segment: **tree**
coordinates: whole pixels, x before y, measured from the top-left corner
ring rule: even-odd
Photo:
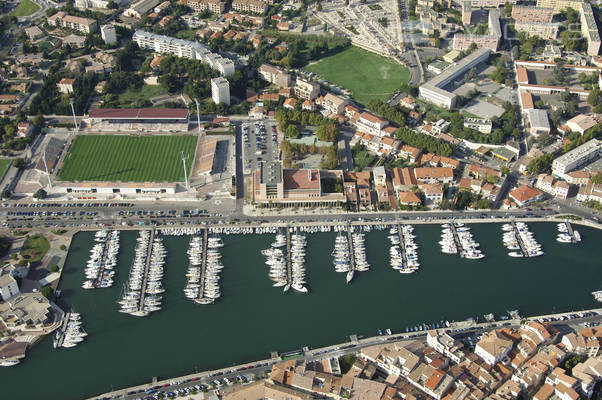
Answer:
[[[114,1],[113,0],[109,0],[107,3],[106,8],[109,9],[117,9],[119,8],[118,4]]]
[[[300,136],[300,132],[298,126],[293,124],[286,126],[286,128],[285,133],[287,137],[293,138],[297,138]]]
[[[316,135],[318,139],[322,141],[334,143],[337,139],[339,134],[339,128],[337,123],[333,121],[329,121],[320,125],[316,131]]]
[[[45,190],[41,188],[34,193],[33,197],[36,199],[45,199],[47,196],[47,194]]]
[[[496,82],[501,84],[505,81],[508,73],[508,70],[503,66],[498,66],[493,73],[490,74],[490,79],[491,79]]]
[[[328,146],[326,154],[321,163],[321,167],[325,169],[332,169],[336,168],[338,164],[337,147],[335,144]]]
[[[1,197],[4,199],[9,199],[12,195],[12,193],[8,187],[8,184],[3,190],[1,194]]]
[[[590,92],[587,99],[588,104],[595,107],[599,104],[600,104],[601,96],[601,92],[598,86],[594,86],[592,90]]]
[[[50,266],[47,268],[49,272],[54,273],[54,272],[58,272],[59,270],[59,266],[55,264],[51,266]]]
[[[541,173],[547,170],[551,165],[554,157],[553,154],[546,154],[530,161],[527,167],[527,171],[531,174],[536,174]]]
[[[510,169],[506,166],[502,166],[500,169],[500,171],[502,174],[503,175],[508,175],[510,173]]]
[[[53,289],[49,286],[46,286],[41,289],[41,294],[48,299],[50,299],[52,298],[54,293]]]
[[[66,251],[67,249],[66,245],[62,244],[63,245],[60,245],[59,249],[63,251]]]
[[[598,184],[602,184],[602,172],[598,172],[598,173],[592,176],[591,175],[590,181],[591,183]]]
[[[15,168],[19,169],[23,169],[24,168],[26,164],[24,159],[22,158],[18,158],[14,159],[12,164]]]
[[[513,7],[511,3],[507,2],[506,2],[504,6],[504,10],[506,17],[510,17],[512,13],[512,9]]]
[[[542,133],[542,134],[538,136],[536,141],[539,147],[542,148],[546,147],[553,143],[555,140],[553,136],[548,133]]]

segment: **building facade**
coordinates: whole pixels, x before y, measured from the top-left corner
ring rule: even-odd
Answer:
[[[230,105],[230,88],[228,80],[222,77],[221,77],[211,79],[211,85],[212,99],[215,104],[223,103],[222,104]]]

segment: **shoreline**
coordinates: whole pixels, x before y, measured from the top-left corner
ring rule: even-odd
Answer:
[[[279,353],[271,353],[272,357],[260,360],[255,360],[240,364],[213,370],[209,370],[186,375],[176,376],[160,380],[154,380],[148,383],[129,387],[86,398],[90,400],[100,400],[104,398],[116,396],[126,396],[130,391],[147,390],[155,386],[169,385],[175,380],[180,381],[199,380],[234,371],[239,372],[252,371],[249,366],[265,364],[269,366],[284,361],[281,357],[287,354],[298,352],[311,357],[322,354],[326,353],[343,349],[350,349],[349,353],[358,351],[362,348],[387,343],[393,343],[401,341],[414,340],[425,337],[428,332],[447,332],[452,335],[470,330],[493,329],[501,326],[512,327],[519,326],[525,321],[533,321],[541,318],[560,317],[578,313],[586,313],[595,312],[598,316],[602,315],[602,308],[594,308],[590,309],[571,311],[560,313],[529,316],[516,319],[477,323],[466,321],[452,322],[449,327],[389,335],[359,338],[352,334],[348,341],[312,349],[305,347]]]

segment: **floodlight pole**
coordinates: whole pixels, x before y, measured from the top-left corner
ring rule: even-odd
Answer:
[[[42,157],[47,175],[48,179],[49,188],[52,189],[52,185],[51,178],[47,165],[46,158],[46,154],[45,149],[42,155],[42,156]]]
[[[199,136],[201,133],[200,114],[199,109],[199,103],[197,99],[195,98],[194,100],[196,104],[197,116],[198,130]]]
[[[190,189],[187,175],[186,160],[186,156],[184,152],[185,151],[181,151],[181,157],[183,164],[184,171],[185,177],[185,185],[187,190],[189,190]]]
[[[74,110],[73,99],[70,98],[69,102],[71,107],[74,123],[75,129],[77,132],[78,128],[75,112]]]

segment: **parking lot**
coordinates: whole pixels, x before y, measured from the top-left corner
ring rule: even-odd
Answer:
[[[243,150],[243,173],[246,175],[257,169],[261,162],[266,161],[278,160],[278,144],[276,124],[274,122],[258,121],[259,122],[244,123],[241,128],[242,132]]]

